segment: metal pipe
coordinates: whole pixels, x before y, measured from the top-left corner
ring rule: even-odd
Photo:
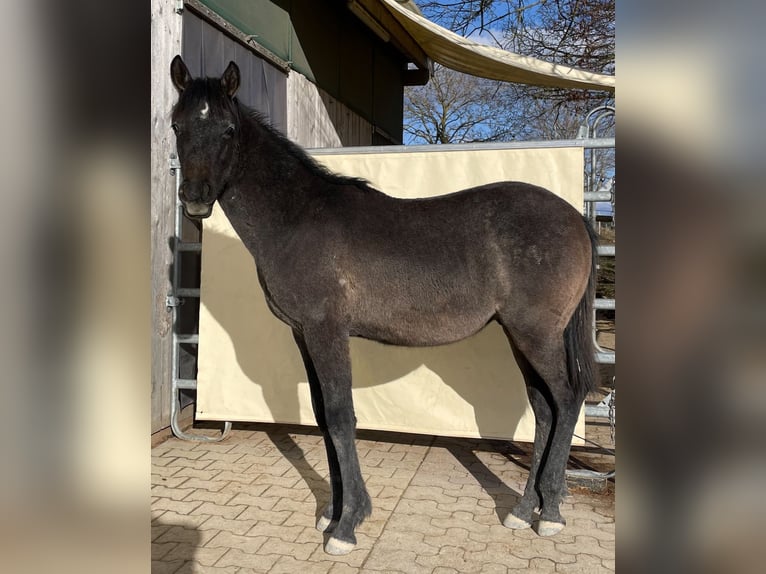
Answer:
[[[615,299],[600,298],[596,298],[594,302],[594,308],[598,310],[615,310]]]
[[[385,154],[419,152],[438,152],[496,150],[519,149],[563,148],[568,147],[591,149],[606,149],[615,147],[615,138],[570,139],[551,141],[538,140],[532,141],[522,141],[475,143],[427,145],[413,145],[371,146],[324,148],[313,148],[306,150],[311,156],[332,155]]]
[[[612,197],[612,192],[607,192],[598,191],[596,192],[584,192],[584,202],[594,202],[611,201]]]

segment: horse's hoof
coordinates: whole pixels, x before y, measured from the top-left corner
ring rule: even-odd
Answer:
[[[329,526],[331,522],[331,519],[321,515],[316,524],[316,529],[321,532],[322,532],[326,531]]]
[[[351,542],[343,541],[333,537],[330,537],[325,546],[325,553],[332,555],[345,555],[351,552],[355,548],[355,544]]]
[[[510,513],[509,513],[503,521],[503,525],[508,528],[518,530],[526,529],[531,527],[531,523],[517,517]]]
[[[564,523],[555,522],[543,520],[539,520],[537,528],[537,534],[540,536],[552,536],[557,534],[562,531],[565,525]]]

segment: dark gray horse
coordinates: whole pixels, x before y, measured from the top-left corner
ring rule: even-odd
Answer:
[[[591,332],[596,262],[594,234],[578,211],[546,189],[519,182],[499,182],[435,198],[406,200],[389,197],[361,180],[331,174],[235,98],[241,75],[232,61],[221,78],[193,79],[178,55],[171,64],[171,78],[180,95],[172,114],[183,178],[179,194],[188,217],[207,218],[216,199],[257,263],[259,279],[272,313],[291,327],[305,364],[316,421],[325,438],[333,495],[317,526],[332,533],[324,549],[331,554],[346,554],[356,545],[355,528],[371,513],[371,503],[362,478],[356,451],[349,337],[360,337],[395,345],[428,346],[444,344],[470,337],[494,319],[502,325],[522,372],[537,422],[529,479],[522,497],[503,523],[510,528],[530,528],[535,508],[540,508],[538,534],[551,536],[565,526],[558,506],[565,487],[565,468],[576,417],[595,376]]]

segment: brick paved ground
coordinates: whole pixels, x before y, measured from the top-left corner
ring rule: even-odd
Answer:
[[[314,528],[317,515],[329,499],[328,469],[321,437],[310,428],[281,425],[242,425],[221,443],[191,443],[172,438],[153,449],[152,502],[152,572],[158,574],[184,573],[237,574],[392,572],[439,574],[457,573],[548,572],[614,572],[614,502],[612,485],[599,494],[574,487],[561,507],[568,524],[562,533],[549,538],[538,537],[532,530],[514,531],[502,527],[502,520],[523,489],[531,445],[482,440],[455,439],[360,431],[357,443],[364,477],[373,502],[373,514],[357,531],[358,547],[346,556],[334,557],[323,553],[324,535]],[[571,466],[613,469],[614,459],[585,448],[574,448]],[[604,426],[588,424],[588,435],[609,446],[609,432]]]

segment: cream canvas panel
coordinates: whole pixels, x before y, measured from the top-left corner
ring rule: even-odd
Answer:
[[[217,204],[212,215],[204,224],[198,372],[197,417],[202,420],[218,420],[315,424],[304,367],[289,328],[269,313],[252,259]],[[353,395],[359,428],[466,437],[481,437],[533,441],[534,417],[526,397],[522,378],[501,328],[494,323],[469,339],[443,347],[425,348],[393,347],[358,339],[352,339]],[[583,155],[581,147],[540,149],[420,152],[377,154],[319,155],[315,158],[337,172],[366,178],[376,187],[396,197],[434,196],[493,181],[516,180],[538,184],[556,192],[579,209],[582,204]],[[583,436],[584,420],[581,412],[576,432]]]

